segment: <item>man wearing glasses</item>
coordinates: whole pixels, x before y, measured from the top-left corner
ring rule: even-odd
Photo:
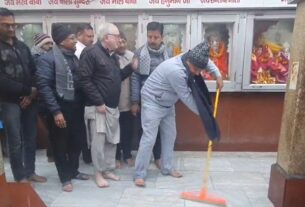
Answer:
[[[94,166],[95,174],[95,180],[98,187],[108,187],[109,185],[106,179],[119,180],[120,178],[113,173],[115,165],[116,146],[120,140],[119,113],[118,107],[121,89],[121,81],[131,75],[132,71],[137,67],[137,62],[133,61],[123,69],[121,69],[114,53],[118,47],[120,38],[120,34],[118,28],[114,25],[110,23],[105,23],[99,27],[97,34],[98,40],[93,46],[84,48],[80,60],[80,85],[82,90],[85,94],[87,99],[86,101],[85,116],[89,141],[88,145],[91,145],[92,162]]]
[[[37,110],[36,97],[37,91],[34,85],[34,75],[36,68],[29,48],[15,37],[15,33],[16,25],[13,13],[5,8],[0,8],[0,100],[2,104],[3,118],[8,140],[10,163],[14,178],[18,182],[26,182],[31,181],[42,182],[46,182],[46,178],[35,174],[35,161],[36,139],[36,128]]]

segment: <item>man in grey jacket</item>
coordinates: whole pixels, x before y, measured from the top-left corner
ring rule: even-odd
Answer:
[[[188,83],[189,76],[200,76],[205,69],[214,76],[217,83],[217,87],[221,89],[223,85],[222,77],[218,69],[215,65],[209,58],[209,48],[208,43],[204,42],[198,45],[193,49],[182,55],[174,57],[161,63],[149,77],[146,81],[141,92],[141,100],[142,104],[141,113],[143,133],[141,140],[140,145],[136,159],[135,168],[135,184],[138,186],[145,186],[145,179],[153,146],[155,142],[157,133],[159,127],[161,136],[161,173],[164,175],[168,175],[179,178],[183,176],[179,172],[175,171],[173,164],[173,153],[176,136],[175,109],[175,104],[179,99],[192,111],[196,114],[199,114],[195,99],[189,86]]]
[[[140,112],[140,91],[145,82],[151,73],[155,70],[158,65],[172,56],[170,49],[166,47],[166,46],[163,42],[163,24],[158,22],[150,22],[147,26],[147,43],[141,47],[135,52],[135,56],[139,58],[139,67],[137,71],[132,74],[131,79],[131,100],[132,104],[131,109],[132,114],[135,116]],[[153,149],[154,160],[157,168],[160,168],[160,162],[161,146],[160,133],[157,133],[156,142]]]

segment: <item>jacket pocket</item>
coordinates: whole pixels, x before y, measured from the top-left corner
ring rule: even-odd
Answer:
[[[166,91],[162,92],[160,94],[156,94],[155,97],[156,101],[158,102],[160,106],[166,107],[168,108],[173,106],[177,100],[177,98],[176,94]]]

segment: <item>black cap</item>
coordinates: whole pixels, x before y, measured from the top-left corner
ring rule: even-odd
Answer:
[[[194,47],[193,49],[189,51],[187,56],[190,62],[197,67],[201,69],[205,69],[209,60],[210,48],[208,42],[204,41],[206,42],[203,42]]]
[[[74,34],[70,28],[66,25],[59,23],[53,23],[52,26],[52,38],[54,42],[58,45],[68,37],[69,35]]]

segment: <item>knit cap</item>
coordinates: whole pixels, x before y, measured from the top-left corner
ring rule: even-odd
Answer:
[[[40,48],[41,47],[45,44],[50,42],[54,42],[53,41],[49,35],[42,33],[38,33],[36,34],[35,34],[33,38],[34,44],[36,46]]]
[[[52,37],[55,43],[58,45],[63,41],[70,35],[73,34],[72,30],[68,26],[61,23],[53,23],[52,26]]]
[[[205,69],[209,60],[210,47],[209,46],[208,42],[204,41],[196,46],[191,50],[189,51],[187,56],[190,62],[197,67],[201,69]]]

